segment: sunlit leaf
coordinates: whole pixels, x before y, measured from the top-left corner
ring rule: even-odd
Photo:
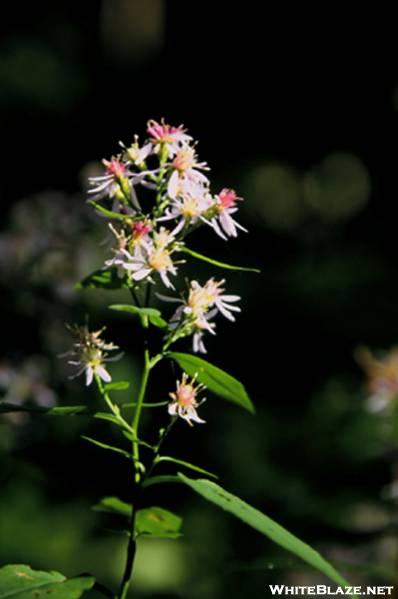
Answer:
[[[182,523],[182,519],[178,516],[167,510],[160,507],[149,507],[137,511],[136,518],[136,530],[139,535],[147,535],[168,538],[176,538],[181,536],[180,530]]]
[[[28,565],[9,565],[0,569],[0,599],[26,599],[50,597],[53,599],[79,599],[85,591],[91,589],[96,581],[93,577],[86,576],[82,576],[70,579],[66,579],[62,574],[53,571],[49,572],[32,570]]]
[[[104,497],[95,505],[91,508],[95,511],[118,514],[123,516],[130,517],[132,510],[132,506],[116,497]]]
[[[178,475],[184,483],[206,499],[232,514],[244,522],[269,538],[274,542],[299,557],[310,565],[324,574],[339,585],[343,586],[348,585],[347,581],[339,574],[335,568],[316,551],[273,520],[238,497],[225,490],[214,482],[204,479],[191,479],[180,473]]]
[[[185,246],[182,246],[178,249],[194,258],[211,264],[224,269],[236,271],[241,271],[258,273],[262,272],[259,269],[251,267],[236,266],[221,262],[212,258],[210,258],[190,249]]]
[[[255,413],[255,409],[243,385],[236,379],[224,371],[203,359],[190,354],[171,352],[168,355],[177,362],[182,369],[191,376],[196,376],[197,380],[205,385],[210,391],[219,396],[240,406],[253,414]]]
[[[109,306],[110,309],[117,311],[125,312],[131,314],[139,316],[142,321],[146,317],[152,325],[159,328],[163,328],[167,327],[167,322],[162,318],[161,313],[158,309],[152,308],[141,308],[137,306],[130,304],[126,305],[122,304],[118,304]]]

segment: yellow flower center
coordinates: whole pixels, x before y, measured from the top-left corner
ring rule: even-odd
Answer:
[[[159,249],[154,252],[150,257],[148,261],[149,264],[152,269],[157,271],[166,270],[172,267],[172,262],[168,251],[164,249]]]

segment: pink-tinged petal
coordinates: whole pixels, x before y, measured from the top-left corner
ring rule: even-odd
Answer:
[[[236,221],[234,219],[234,223],[236,227],[244,232],[248,233],[248,229],[247,229],[240,224]]]
[[[131,188],[131,193],[130,195],[132,204],[136,210],[140,212],[141,211],[141,207],[139,203],[137,195],[135,191],[134,185],[132,185]]]
[[[154,294],[160,299],[163,301],[171,303],[182,303],[183,301],[182,299],[168,296],[158,293]]]
[[[165,270],[163,270],[158,272],[162,281],[167,288],[175,289],[174,285],[172,284],[167,275]]]
[[[237,233],[234,221],[230,215],[225,211],[220,214],[219,218],[221,226],[225,233],[229,236],[236,237]]]
[[[176,227],[172,230],[171,235],[171,236],[175,237],[177,234],[181,232],[184,227],[186,223],[185,219],[183,218],[182,217]]]
[[[224,240],[227,241],[227,237],[224,234],[219,226],[217,221],[216,219],[212,219],[209,223],[210,225],[219,237],[220,237]]]
[[[139,164],[146,160],[147,157],[152,153],[153,149],[153,147],[151,143],[146,143],[140,150],[138,154],[138,156],[135,163]]]
[[[93,370],[91,366],[87,365],[85,369],[86,375],[86,386],[88,386],[92,383],[93,379]]]
[[[221,302],[216,304],[220,312],[229,320],[233,322],[235,321],[235,317],[223,306]]]
[[[205,423],[206,421],[202,419],[198,416],[197,412],[193,406],[189,406],[187,409],[187,414],[190,419],[198,423]]]
[[[141,268],[141,270],[137,270],[136,272],[133,272],[132,276],[134,280],[139,281],[147,277],[152,271],[152,269],[145,268]]]
[[[230,311],[239,312],[241,312],[241,308],[240,307],[235,305],[231,305],[227,302],[224,302],[223,300],[223,304],[226,309]]]
[[[105,368],[99,365],[95,367],[95,370],[96,374],[105,382],[107,383],[111,381],[111,377],[110,375]]]
[[[228,302],[233,302],[241,300],[241,296],[235,295],[231,295],[225,294],[227,295],[222,295],[222,300]]]
[[[176,197],[178,191],[179,181],[179,174],[177,170],[175,170],[171,176],[168,183],[168,187],[167,189],[169,197],[173,199]]]

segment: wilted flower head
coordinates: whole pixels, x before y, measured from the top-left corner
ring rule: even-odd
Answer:
[[[381,358],[375,358],[369,350],[365,348],[360,348],[356,353],[357,360],[364,370],[367,376],[368,404],[369,410],[373,412],[379,412],[390,406],[396,400],[398,400],[398,348],[393,348]]]
[[[122,354],[110,358],[108,352],[120,349],[115,344],[104,341],[101,337],[104,328],[97,331],[89,331],[88,326],[82,326],[75,325],[68,327],[75,338],[72,350],[63,355],[70,358],[67,363],[77,367],[77,372],[70,378],[74,378],[85,373],[87,386],[92,383],[94,376],[97,376],[105,382],[110,382],[112,378],[104,366],[104,362],[114,361],[120,358]]]
[[[192,425],[192,421],[199,423],[204,423],[205,421],[199,418],[196,409],[199,405],[205,401],[204,397],[199,403],[197,400],[197,395],[206,387],[201,384],[195,384],[196,378],[194,376],[190,381],[187,374],[183,373],[181,381],[177,381],[176,386],[176,391],[168,394],[172,400],[168,407],[169,414],[173,416],[178,416],[186,420],[191,427]]]

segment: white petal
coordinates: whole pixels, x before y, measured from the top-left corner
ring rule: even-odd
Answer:
[[[177,414],[177,410],[178,406],[177,402],[173,402],[169,404],[168,405],[168,413],[173,416]]]
[[[168,183],[168,195],[173,199],[176,197],[178,189],[179,183],[179,174],[177,170],[175,170],[171,176]]]
[[[222,301],[231,302],[239,301],[241,298],[240,296],[236,295],[222,295],[221,297]]]

